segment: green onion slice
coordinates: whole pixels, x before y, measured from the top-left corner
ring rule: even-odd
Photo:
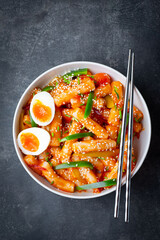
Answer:
[[[90,114],[92,109],[93,103],[94,92],[92,92],[94,91],[90,92],[87,102],[84,115],[84,119],[88,117]]]
[[[103,181],[90,184],[83,185],[79,186],[76,187],[76,190],[84,190],[98,188],[107,187],[111,186],[116,185],[116,181],[117,183],[116,179],[111,179]]]
[[[62,138],[60,142],[63,142],[68,140],[72,140],[85,137],[89,136],[93,136],[94,134],[92,132],[89,132],[85,133],[78,133],[70,135],[64,138]]]
[[[114,92],[116,93],[117,97],[117,99],[119,99],[119,95],[117,91],[118,91],[118,88],[114,86]]]
[[[117,145],[121,144],[120,143],[121,133],[121,125],[120,128],[117,139]]]
[[[140,119],[134,118],[137,123],[139,123],[142,119],[142,117],[138,118]]]
[[[64,78],[64,82],[69,85],[70,84],[70,80],[66,78],[65,80]]]
[[[120,120],[122,120],[122,111],[120,109],[119,112]]]
[[[52,90],[56,87],[52,86],[48,86],[44,88],[43,87],[42,91],[47,91],[47,92]]]
[[[66,114],[65,115],[66,117],[70,117],[71,118],[73,116]]]
[[[127,127],[129,120],[129,113],[127,113],[127,117],[126,126]]]
[[[68,130],[67,130],[63,133],[68,133],[70,131]]]
[[[120,128],[117,139],[117,145],[121,144],[120,143],[121,135],[121,125]],[[126,127],[127,127],[129,119],[129,114],[127,114],[127,118]]]
[[[37,127],[37,125],[34,121],[31,115],[30,109],[29,112],[31,123],[32,128],[33,127]]]
[[[76,120],[74,121],[79,122],[79,120],[77,118],[73,117],[72,116],[72,120]]]
[[[26,124],[31,124],[31,122],[29,121],[25,121]]]
[[[94,76],[92,75],[86,75],[89,77],[93,79],[94,79]]]
[[[78,79],[78,85],[80,85],[80,78],[78,76],[77,81]]]
[[[78,161],[76,162],[72,162],[60,164],[54,167],[55,170],[68,168],[83,167],[87,167],[91,169],[93,169],[93,165],[89,162],[85,161]]]
[[[73,78],[72,77],[83,75],[86,75],[88,70],[87,68],[83,68],[85,69],[80,69],[73,71],[70,72],[62,76],[64,80],[68,79],[69,77]]]
[[[79,120],[74,117],[70,116],[72,115],[65,114],[66,117],[72,118],[72,120],[76,120],[74,121],[79,122]]]
[[[52,137],[54,137],[54,133],[53,132],[51,133]]]

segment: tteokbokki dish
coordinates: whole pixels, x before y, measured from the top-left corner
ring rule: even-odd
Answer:
[[[24,161],[35,172],[48,180],[50,184],[59,189],[67,192],[84,191],[92,188],[94,193],[98,193],[116,184],[121,130],[121,125],[123,113],[123,86],[121,82],[117,81],[112,81],[111,77],[106,73],[98,73],[94,75],[86,68],[70,72],[62,76],[56,76],[48,85],[41,89],[37,86],[33,91],[25,106],[23,108],[20,117],[20,132],[17,139],[19,147],[24,154]],[[133,138],[139,137],[142,130],[142,125],[143,113],[134,105],[133,114],[134,118],[133,131]],[[126,172],[127,148],[127,132],[126,135],[125,148],[123,166],[123,176]],[[136,164],[136,159],[133,148],[132,153],[132,171]]]

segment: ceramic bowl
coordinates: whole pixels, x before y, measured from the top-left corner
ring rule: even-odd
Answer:
[[[101,72],[106,72],[112,77],[113,81],[120,81],[125,87],[126,77],[119,72],[114,69],[104,65],[98,63],[90,62],[78,61],[80,62],[71,62],[56,66],[50,69],[39,76],[33,81],[25,91],[19,101],[17,107],[15,111],[13,123],[13,139],[15,148],[19,159],[21,163],[30,176],[39,184],[46,189],[56,194],[60,195],[64,197],[79,199],[87,199],[99,197],[110,193],[116,190],[115,186],[107,190],[102,191],[101,193],[95,194],[91,191],[83,192],[68,193],[60,190],[56,188],[51,185],[42,177],[37,174],[30,168],[26,164],[23,160],[23,155],[17,144],[17,138],[19,131],[19,121],[20,115],[22,108],[26,103],[30,96],[32,91],[36,87],[44,87],[49,82],[57,75],[62,75],[67,72],[73,70],[81,68],[88,68],[94,74]],[[137,158],[137,163],[132,175],[133,177],[142,165],[147,154],[149,148],[151,136],[151,124],[150,115],[146,103],[138,89],[135,86],[134,93],[134,105],[138,107],[144,114],[144,118],[142,122],[144,130],[142,131],[139,139],[135,138],[134,144],[135,154]],[[123,183],[125,183],[125,178],[123,178]]]

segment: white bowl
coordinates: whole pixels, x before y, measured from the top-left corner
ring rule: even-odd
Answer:
[[[32,178],[43,187],[52,192],[65,197],[79,199],[86,199],[99,197],[110,193],[116,190],[115,186],[110,189],[102,191],[101,193],[95,194],[91,192],[93,191],[79,193],[79,192],[72,193],[68,193],[55,188],[51,185],[42,177],[37,174],[30,168],[26,164],[23,160],[23,155],[18,146],[17,141],[17,136],[19,132],[19,119],[22,108],[25,105],[29,98],[32,90],[36,87],[43,87],[49,82],[57,75],[62,75],[70,70],[74,70],[80,68],[86,68],[90,69],[93,74],[101,72],[105,72],[109,74],[112,78],[114,80],[122,82],[123,85],[125,85],[126,77],[117,71],[107,66],[98,63],[90,62],[84,62],[81,61],[77,62],[72,62],[63,64],[52,68],[42,74],[32,82],[23,94],[19,101],[14,115],[13,126],[13,139],[15,148],[20,161],[25,169]],[[134,143],[134,147],[137,159],[137,163],[132,176],[136,174],[136,173],[140,168],[147,154],[149,148],[151,136],[151,122],[149,112],[146,104],[142,96],[136,87],[134,93],[134,105],[138,107],[142,111],[144,115],[143,124],[144,131],[141,132],[140,139],[135,139]],[[122,182],[125,183],[125,177]]]

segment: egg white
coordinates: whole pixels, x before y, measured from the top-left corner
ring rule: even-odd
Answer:
[[[27,155],[38,155],[45,151],[47,148],[50,142],[50,134],[45,130],[41,128],[35,127],[31,128],[29,128],[24,130],[19,133],[17,140],[19,146],[23,153]],[[22,145],[20,138],[22,133],[31,133],[33,134],[38,138],[39,142],[39,147],[37,151],[36,152],[32,152],[25,149]]]
[[[32,118],[36,124],[37,123],[40,126],[45,126],[49,125],[52,121],[54,117],[55,113],[55,106],[54,101],[51,95],[47,92],[39,92],[41,93],[37,93],[33,98],[31,102],[30,109],[30,111]],[[45,122],[43,122],[36,118],[33,112],[33,107],[36,100],[37,100],[41,101],[44,105],[50,107],[52,115],[50,120]]]

